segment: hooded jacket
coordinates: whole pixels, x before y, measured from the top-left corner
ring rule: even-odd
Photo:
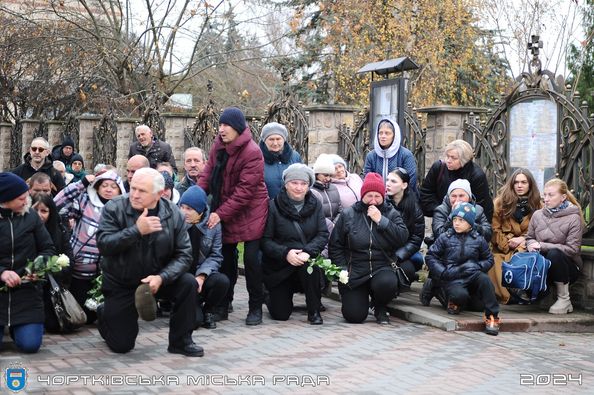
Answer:
[[[187,225],[192,249],[192,262],[190,266],[189,272],[195,276],[202,274],[208,276],[214,272],[218,272],[223,261],[222,248],[222,238],[221,225],[218,224],[210,230],[207,225],[208,219],[210,213],[208,208],[204,213],[200,222],[196,224],[191,224]],[[194,239],[191,235],[195,232],[200,233],[200,237]],[[199,245],[196,245],[194,240],[200,239]]]
[[[7,270],[15,271],[20,277],[24,275],[28,260],[34,260],[37,256],[42,255],[47,257],[55,255],[54,247],[50,236],[36,212],[30,208],[23,214],[17,214],[5,208],[0,208],[0,274]],[[0,292],[0,327],[32,323],[44,323],[44,316],[41,284],[34,282],[28,282],[14,288],[10,288],[5,292]],[[0,285],[6,285],[1,280]]]
[[[330,238],[329,247],[329,256],[334,264],[343,268],[349,272],[349,279],[347,286],[354,288],[364,283],[381,270],[392,270],[391,263],[397,249],[404,245],[408,238],[408,231],[399,213],[387,201],[377,207],[381,213],[381,218],[378,224],[372,221],[367,215],[368,206],[361,201],[344,210],[338,218]]]
[[[56,145],[52,148],[51,155],[52,159],[54,160],[58,160],[64,163],[65,166],[70,166],[73,160],[73,155],[78,154],[77,152],[73,152],[69,157],[64,156],[63,151],[62,153],[63,144],[59,144],[61,145]]]
[[[282,177],[282,172],[292,164],[297,163],[301,163],[301,158],[298,152],[292,149],[290,145],[285,140],[283,149],[281,153],[273,153],[268,150],[264,141],[260,141],[259,146],[263,154],[264,162],[264,179],[270,200],[277,196],[283,186]]]
[[[347,170],[345,179],[335,179],[334,177],[330,183],[336,187],[340,196],[341,205],[343,209],[351,206],[357,201],[361,200],[360,192],[363,182],[359,175],[350,173]]]
[[[436,240],[440,235],[453,227],[450,216],[452,209],[449,198],[447,195],[443,199],[442,204],[435,209],[433,217],[432,226],[433,236]],[[491,242],[492,232],[492,228],[482,208],[473,198],[470,203],[474,205],[476,209],[476,218],[474,227],[479,234],[482,235],[487,242]]]
[[[55,186],[55,194],[63,189],[65,185],[65,181],[60,172],[53,167],[53,163],[50,155],[46,156],[42,165],[37,171],[30,165],[31,159],[31,154],[27,152],[24,156],[24,163],[15,168],[12,172],[20,177],[26,181],[33,175],[38,172],[43,172],[49,176],[53,185],[52,190]]]
[[[98,250],[96,236],[104,204],[99,197],[96,186],[101,180],[112,180],[118,185],[122,195],[126,193],[120,177],[114,171],[108,171],[98,176],[89,186],[86,178],[80,181],[70,184],[56,196],[54,200],[59,211],[76,221],[70,241],[73,250],[74,258],[72,277],[80,279],[92,279],[98,274],[98,264],[101,256]]]
[[[227,244],[260,239],[264,231],[268,210],[268,194],[264,180],[264,163],[262,152],[257,144],[253,141],[251,131],[247,127],[235,140],[228,144],[224,144],[218,135],[209,153],[209,159],[197,184],[212,196],[212,191],[209,191],[209,184],[216,163],[218,150],[226,150],[229,157],[223,172],[220,198],[222,203],[215,211],[221,219],[223,228],[223,243]]]
[[[382,118],[378,123],[378,127],[375,131],[373,146],[373,150],[367,154],[364,165],[363,176],[370,172],[380,173],[385,183],[389,173],[398,167],[405,168],[410,177],[409,186],[414,193],[418,195],[417,186],[417,166],[416,161],[411,151],[401,145],[401,134],[399,126],[393,119],[387,118]],[[395,128],[394,139],[389,148],[382,149],[379,142],[379,124],[383,121],[389,121]]]
[[[581,249],[583,229],[582,218],[578,207],[570,203],[568,207],[557,212],[552,213],[545,208],[540,209],[534,212],[530,221],[526,238],[527,248],[536,243],[540,243],[540,251],[545,253],[554,248],[558,249],[572,259],[579,268],[581,269],[583,263],[581,257]]]

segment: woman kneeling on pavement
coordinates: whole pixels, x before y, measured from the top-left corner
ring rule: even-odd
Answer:
[[[223,259],[221,227],[220,223],[211,228],[207,226],[209,215],[209,209],[207,205],[207,196],[203,189],[198,186],[192,186],[184,192],[179,202],[180,208],[188,225],[188,233],[192,247],[192,263],[188,272],[194,275],[197,283],[196,328],[202,326],[208,329],[216,329],[215,314],[215,309],[224,298],[229,288],[229,279],[223,274],[218,272]]]
[[[580,252],[584,225],[583,215],[579,204],[573,194],[569,191],[566,183],[559,179],[551,179],[544,185],[544,208],[536,211],[530,221],[526,241],[528,251],[538,251],[552,262],[548,274],[548,280],[555,284],[557,300],[549,309],[550,314],[566,314],[574,311],[570,300],[569,285],[577,280],[581,269],[582,263]]]
[[[309,191],[315,179],[313,170],[303,164],[292,164],[283,173],[283,181],[284,185],[278,195],[270,202],[266,227],[262,240],[264,282],[269,292],[267,307],[273,319],[285,321],[289,319],[293,308],[293,294],[302,290],[305,294],[309,324],[318,325],[324,323],[320,314],[321,298],[320,279],[323,274],[319,266],[313,266],[313,271],[308,274],[308,260],[319,255],[327,243],[328,233],[322,208],[322,203]]]
[[[334,264],[347,270],[349,277],[347,284],[339,284],[339,291],[341,296],[343,317],[350,323],[361,323],[367,318],[369,307],[370,296],[374,298],[375,316],[378,324],[389,324],[387,305],[397,294],[399,286],[398,278],[391,265],[395,252],[407,242],[408,231],[399,213],[385,201],[385,188],[382,177],[376,173],[368,173],[361,189],[362,200],[344,210],[338,218],[330,239],[329,248],[329,255]]]

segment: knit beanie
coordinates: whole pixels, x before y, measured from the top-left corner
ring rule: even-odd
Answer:
[[[265,141],[269,136],[274,135],[278,135],[282,137],[286,142],[288,139],[288,132],[285,126],[276,122],[272,122],[267,124],[262,128],[260,141]]]
[[[290,181],[295,180],[299,180],[304,181],[308,183],[310,187],[314,184],[315,180],[315,176],[313,170],[304,164],[298,163],[294,163],[284,170],[282,175],[283,183],[285,184]]]
[[[346,163],[344,159],[338,155],[336,154],[329,154],[330,158],[331,158],[334,165],[339,164],[341,164],[348,172],[348,168]]]
[[[474,226],[476,218],[476,210],[475,206],[469,203],[464,202],[457,205],[451,212],[450,217],[452,219],[457,216],[463,219],[467,222],[472,226]]]
[[[205,192],[200,186],[194,185],[187,189],[182,195],[178,203],[179,207],[184,204],[190,207],[200,214],[206,210],[207,200],[207,196]]]
[[[472,193],[470,184],[468,180],[464,179],[457,179],[450,184],[448,188],[447,195],[449,196],[453,190],[457,189],[461,189],[465,191],[467,193],[470,198],[472,198]]]
[[[386,189],[381,175],[377,173],[369,172],[365,177],[363,184],[361,188],[361,198],[363,198],[367,192],[377,192],[381,194],[382,198],[384,198]]]
[[[167,171],[164,171],[160,172],[164,179],[165,183],[165,187],[163,188],[173,190],[174,186],[174,182],[173,179]]]
[[[330,155],[326,154],[321,154],[317,159],[313,167],[314,174],[326,174],[335,175],[335,167],[332,159]]]
[[[229,107],[224,110],[219,119],[219,124],[226,124],[232,127],[236,131],[240,134],[246,129],[247,123],[244,115],[240,109],[236,107]]]
[[[81,155],[79,154],[75,154],[72,156],[71,163],[71,164],[76,161],[80,161],[82,164],[84,169],[84,161]]]
[[[74,140],[69,136],[65,136],[63,139],[62,144],[62,148],[66,147],[68,146],[73,148],[74,150]]]
[[[27,191],[28,191],[29,187],[23,179],[16,175],[12,173],[8,172],[2,172],[0,175],[0,203],[8,202],[18,197]]]

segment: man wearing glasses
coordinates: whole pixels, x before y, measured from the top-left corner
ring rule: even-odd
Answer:
[[[42,137],[37,137],[32,140],[29,151],[24,157],[24,163],[15,168],[12,172],[26,181],[37,172],[41,172],[46,174],[50,177],[52,184],[52,189],[55,189],[55,193],[56,193],[63,189],[65,185],[64,179],[60,174],[53,166],[52,160],[48,157],[49,153],[49,143]]]

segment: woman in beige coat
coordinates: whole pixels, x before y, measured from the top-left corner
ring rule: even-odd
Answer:
[[[538,251],[552,262],[548,274],[548,280],[555,284],[557,300],[549,309],[550,314],[566,314],[573,311],[569,293],[569,284],[576,281],[581,270],[582,262],[580,253],[584,223],[582,211],[576,199],[568,189],[567,184],[559,179],[552,179],[544,185],[544,208],[535,212],[529,224],[526,242],[528,251]]]
[[[501,284],[502,274],[502,262],[509,261],[514,253],[526,250],[526,237],[529,223],[533,213],[542,207],[541,196],[533,176],[528,169],[518,168],[500,189],[494,203],[494,213],[492,223],[493,234],[491,241],[494,263],[488,274],[493,283],[498,301],[503,304],[510,303],[510,292]]]

